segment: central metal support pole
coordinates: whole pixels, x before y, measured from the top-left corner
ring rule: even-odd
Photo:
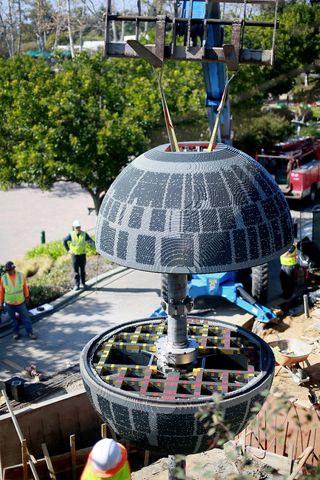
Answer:
[[[180,368],[191,368],[197,357],[198,344],[194,338],[188,338],[188,325],[187,314],[192,306],[191,300],[187,295],[187,274],[167,274],[168,281],[167,288],[167,335],[160,337],[156,343],[157,367],[165,371],[169,369]]]
[[[186,461],[185,457],[181,455],[177,456],[173,455],[169,455],[168,458],[168,480],[176,480],[181,479],[181,469],[185,475],[186,472]]]
[[[187,329],[186,301],[187,295],[187,274],[168,274],[168,346],[178,348],[182,348],[188,346]]]

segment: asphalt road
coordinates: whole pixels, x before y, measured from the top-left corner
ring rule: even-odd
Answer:
[[[92,201],[90,195],[76,184],[59,182],[52,191],[43,192],[37,188],[27,187],[16,188],[8,191],[0,191],[1,218],[0,237],[0,264],[23,257],[26,251],[40,244],[41,240],[41,231],[46,231],[46,241],[58,240],[67,235],[71,230],[72,221],[79,219],[84,229],[93,231],[97,218],[95,214],[88,215],[88,206],[92,206]]]
[[[131,321],[149,317],[154,310],[160,306],[160,293],[161,281],[160,274],[132,270],[121,267],[114,272],[108,272],[96,286],[93,279],[91,289],[80,293],[70,292],[62,300],[66,302],[62,308],[56,310],[51,314],[45,316],[34,323],[34,332],[39,336],[36,341],[26,338],[25,331],[21,328],[21,337],[18,341],[13,340],[11,331],[4,332],[0,340],[1,344],[0,369],[0,380],[5,380],[16,374],[21,375],[18,365],[23,368],[28,365],[35,364],[39,370],[51,375],[56,374],[69,367],[78,364],[81,351],[89,340],[113,326],[118,325]],[[209,317],[241,325],[252,316],[226,301],[213,310]]]
[[[50,374],[54,374],[79,362],[79,355],[85,344],[94,336],[112,326],[136,319],[148,317],[159,304],[159,296],[160,280],[158,275],[154,274],[126,270],[114,276],[109,276],[95,287],[78,295],[71,293],[64,298],[70,302],[62,308],[42,318],[34,324],[34,330],[39,339],[35,341],[26,338],[24,328],[21,329],[21,337],[18,341],[14,341],[11,332],[1,340],[0,378],[8,378],[13,372],[7,361],[12,361],[24,367],[32,363],[36,364],[38,369]]]
[[[93,213],[88,216],[88,206],[92,206],[92,200],[89,194],[78,185],[73,183],[59,182],[52,191],[43,192],[37,188],[27,187],[15,188],[8,191],[0,191],[1,218],[0,237],[0,264],[10,260],[15,260],[22,257],[26,251],[40,244],[41,240],[41,232],[45,231],[47,241],[58,240],[64,237],[70,232],[73,219],[79,219],[84,229],[93,232],[95,227],[97,216]],[[289,205],[295,211],[294,215],[301,227],[301,238],[306,235],[310,236],[311,222],[311,214],[309,213],[316,204],[320,204],[320,192],[314,204],[309,204],[305,199],[303,202],[291,201]]]
[[[160,303],[160,275],[129,270],[113,276],[108,277],[90,290],[74,297],[61,309],[39,320],[35,325],[35,330],[39,336],[37,341],[28,340],[24,335],[19,341],[14,342],[11,333],[1,339],[0,377],[7,378],[19,372],[9,365],[8,361],[24,366],[34,362],[39,369],[51,374],[56,373],[78,362],[80,352],[85,344],[95,335],[116,324],[149,316]],[[41,229],[46,231],[48,241],[59,239],[68,233],[73,220],[78,217],[85,229],[93,229],[96,221],[96,215],[88,215],[87,208],[92,203],[90,196],[76,185],[60,183],[52,192],[43,193],[37,189],[29,188],[16,189],[6,192],[0,192],[1,216],[0,251],[0,262],[21,257],[25,251],[39,243]],[[272,289],[270,296],[273,301],[279,294],[279,261],[274,261],[271,266],[271,277],[275,280],[270,282]],[[230,307],[216,314],[218,319],[235,322],[239,312]]]

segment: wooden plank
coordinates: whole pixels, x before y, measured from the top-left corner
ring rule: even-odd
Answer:
[[[27,446],[26,439],[23,439],[21,443],[22,458],[23,472],[23,480],[28,480],[28,461],[27,459],[28,455],[27,450]]]
[[[42,421],[43,416],[42,413],[38,415],[35,414],[34,417],[38,424],[42,429],[42,433],[39,437],[37,432],[38,428],[32,427],[32,437],[36,438],[40,445],[45,442],[52,452],[52,445],[58,445],[63,443],[61,424],[60,418],[64,413],[64,408],[62,409],[58,409],[54,411],[49,410],[49,414],[45,416],[45,421]],[[64,440],[65,445],[64,445],[63,449],[66,450],[68,446],[68,438],[67,434]],[[42,455],[40,452],[38,456]],[[76,430],[70,430],[71,432]]]
[[[282,455],[285,455],[287,444],[287,439],[289,424],[288,420],[286,423],[286,426],[284,432],[285,432],[284,435],[284,439],[283,446]]]
[[[144,457],[144,467],[148,466],[149,464],[150,452],[149,450],[145,450]]]
[[[52,480],[56,480],[56,476],[54,470],[54,468],[50,457],[46,443],[42,443],[41,445],[45,460],[49,472],[50,478]]]
[[[4,397],[6,401],[7,406],[16,431],[20,441],[22,443],[24,439],[24,437],[21,430],[18,422],[12,409],[9,401],[5,391],[3,390],[2,389],[2,394]],[[35,480],[40,480],[37,473],[34,460],[27,450],[27,454],[29,457],[29,464],[33,475]]]
[[[247,432],[246,428],[241,432],[240,437],[238,444],[239,445],[240,445],[242,453],[246,452],[245,451],[246,445],[246,438]]]
[[[83,445],[92,445],[100,435],[101,421],[90,403],[87,395],[83,392],[74,392],[76,393],[64,395],[61,399],[56,398],[18,410],[16,414],[18,420],[22,431],[27,439],[29,450],[34,454],[37,459],[43,457],[41,443],[45,442],[49,450],[51,456],[64,452],[69,451],[69,437],[70,433],[75,433],[77,437],[77,441]],[[0,419],[0,444],[2,468],[21,463],[21,457],[20,442],[15,432],[13,423],[9,414],[3,414]]]
[[[313,447],[309,446],[311,447],[307,447],[303,453],[301,458],[298,463],[298,465],[294,468],[292,473],[288,478],[288,480],[292,480],[296,479],[297,476],[302,468],[305,464],[308,458],[313,451]]]
[[[246,453],[250,456],[261,461],[265,464],[277,470],[282,475],[288,475],[290,472],[290,460],[286,457],[276,454],[272,452],[266,451],[258,448],[247,446],[246,449]]]
[[[71,478],[70,463],[71,461],[69,452],[63,454],[51,457],[52,464],[56,475],[64,475],[64,478]],[[23,464],[13,465],[14,466],[6,467],[3,471],[3,480],[21,480],[22,476]],[[83,469],[86,462],[92,447],[84,449],[78,450],[76,453],[77,461],[77,465],[79,469]],[[40,478],[44,478],[47,474],[47,467],[46,463],[45,458],[37,459],[37,469],[39,473]]]
[[[107,438],[107,427],[106,423],[102,423],[104,424],[101,424],[101,438],[103,439]]]
[[[72,478],[73,480],[77,480],[76,463],[76,452],[75,439],[75,435],[73,434],[71,435],[70,436],[70,448],[71,458],[72,474]]]
[[[294,442],[290,442],[292,443],[289,443],[288,452],[288,458],[290,462],[290,471],[289,473],[291,474],[293,470],[294,464]]]

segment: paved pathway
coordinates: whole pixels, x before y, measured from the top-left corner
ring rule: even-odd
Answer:
[[[90,290],[79,294],[70,293],[63,299],[69,301],[64,307],[53,313],[42,318],[34,324],[34,329],[39,337],[35,342],[23,336],[17,341],[13,341],[11,333],[0,339],[1,344],[0,369],[0,380],[8,379],[20,371],[11,366],[13,362],[24,367],[34,362],[40,370],[50,374],[54,374],[68,367],[78,363],[81,350],[90,339],[114,325],[147,317],[160,305],[160,275],[158,274],[119,268],[116,274],[106,277]],[[252,317],[231,304],[218,307],[213,313],[218,319],[235,323],[243,322]]]
[[[85,229],[94,229],[97,217],[93,212],[89,217],[87,208],[93,204],[90,195],[76,184],[63,182],[59,182],[51,192],[43,192],[37,188],[27,187],[16,188],[8,191],[0,191],[1,218],[0,237],[0,263],[4,263],[10,259],[17,259],[23,256],[26,251],[40,244],[41,231],[46,231],[46,241],[59,240],[69,233],[74,219],[79,219]]]
[[[13,372],[10,368],[10,362],[14,362],[24,367],[31,363],[35,363],[39,369],[49,374],[53,374],[79,362],[80,353],[85,344],[94,336],[114,325],[136,319],[148,317],[154,309],[159,306],[160,280],[160,275],[129,270],[125,270],[117,275],[108,277],[95,286],[79,295],[71,293],[66,297],[69,302],[64,307],[50,315],[44,317],[34,324],[34,330],[38,336],[38,340],[33,341],[26,338],[24,330],[21,330],[22,336],[18,341],[13,341],[11,333],[1,339],[0,378],[11,376]]]

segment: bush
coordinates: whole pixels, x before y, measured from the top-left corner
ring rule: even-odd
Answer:
[[[49,273],[54,263],[54,261],[51,257],[47,256],[40,256],[36,258],[25,258],[18,260],[15,262],[18,270],[20,271],[28,278],[35,276],[39,276]]]
[[[267,150],[275,144],[291,136],[294,131],[293,125],[287,120],[275,114],[270,113],[256,117],[248,116],[239,121],[235,127],[235,131],[234,146],[247,153],[252,156],[253,156],[263,148]]]
[[[300,135],[303,136],[311,136],[316,138],[320,138],[320,128],[317,124],[313,123],[310,123],[308,126],[304,127],[301,128]]]
[[[63,242],[59,240],[60,241],[54,241],[47,243],[39,245],[28,251],[25,256],[28,259],[32,259],[43,256],[51,257],[53,260],[57,260],[58,258],[66,255],[66,251],[64,247]],[[88,256],[94,255],[97,251],[90,245],[86,243],[86,252]]]
[[[28,308],[31,309],[52,301],[62,296],[66,292],[59,286],[55,285],[51,285],[39,283],[40,284],[34,284],[29,286],[30,300],[29,305],[28,303]]]
[[[15,263],[18,271],[20,271],[27,277],[31,277],[35,275],[38,271],[39,269],[39,265],[37,264],[37,260],[34,258],[30,259],[29,258],[25,259],[17,260]]]
[[[30,279],[29,283],[30,299],[30,303],[29,308],[33,308],[42,304],[50,302],[61,296],[65,293],[70,290],[71,286],[70,269],[70,262],[68,256],[65,255],[57,260],[55,264],[51,267],[50,271]]]
[[[65,255],[66,252],[64,248],[63,243],[62,241],[55,241],[43,244],[42,244],[28,251],[25,256],[28,259],[36,258],[40,256],[46,256],[50,257],[54,260],[64,255]]]
[[[18,270],[24,273],[28,279],[28,283],[30,295],[30,301],[29,308],[34,308],[53,301],[72,289],[74,283],[70,256],[65,251],[62,241],[55,241],[40,245],[28,251],[24,258],[15,261]],[[100,257],[93,258],[97,251],[91,246],[87,244],[86,251],[88,260],[86,270],[88,279],[93,278],[98,274],[98,270],[102,273],[113,267],[107,260],[99,261]],[[4,271],[4,266],[0,265],[0,276]]]

